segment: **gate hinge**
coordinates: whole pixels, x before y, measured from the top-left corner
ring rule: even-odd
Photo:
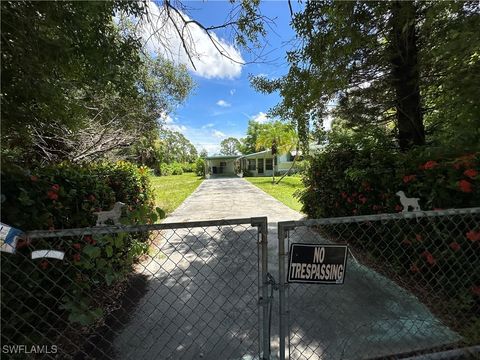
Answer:
[[[267,273],[267,283],[271,285],[274,290],[278,290],[279,288],[279,284],[276,282],[274,277],[269,273]]]

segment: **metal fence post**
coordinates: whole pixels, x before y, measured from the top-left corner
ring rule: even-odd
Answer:
[[[287,315],[285,289],[287,285],[286,280],[285,263],[288,250],[285,249],[285,241],[288,231],[295,228],[295,223],[290,221],[288,222],[278,222],[278,244],[279,278],[279,335],[280,357],[281,360],[286,360],[286,354],[285,352],[287,340]]]
[[[267,217],[261,217],[259,218],[252,218],[252,226],[257,226],[260,236],[259,240],[261,249],[261,288],[262,286],[261,295],[261,300],[260,304],[263,309],[262,330],[261,328],[262,336],[262,360],[270,360],[270,337],[269,314],[269,305],[268,288],[268,282],[267,278],[268,270],[268,222]]]

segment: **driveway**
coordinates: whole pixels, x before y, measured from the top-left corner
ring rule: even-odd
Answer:
[[[159,236],[159,249],[142,266],[141,272],[148,277],[149,288],[128,323],[114,342],[117,357],[123,359],[254,359],[258,348],[258,335],[256,325],[259,316],[256,296],[258,291],[256,233],[248,224],[228,227],[214,227],[164,231]],[[349,258],[345,284],[340,286],[294,285],[289,287],[291,355],[293,359],[353,359],[374,357],[432,347],[457,341],[459,337],[440,322],[412,295],[381,275]],[[269,221],[269,271],[278,280],[278,264],[276,223],[280,221],[299,220],[303,215],[289,208],[242,178],[206,179],[186,201],[166,219],[165,223],[267,216]],[[272,320],[272,354],[278,354],[278,292],[274,296]],[[318,234],[304,232],[300,242],[318,241]]]

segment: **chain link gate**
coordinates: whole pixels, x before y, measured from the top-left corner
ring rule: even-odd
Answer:
[[[135,226],[111,226],[54,231],[35,231],[27,233],[27,239],[14,254],[2,254],[2,355],[15,359],[83,359],[269,359],[269,347],[267,273],[267,218],[241,219],[159,224]],[[47,250],[38,258],[32,259],[41,250]],[[63,252],[63,259],[51,258]],[[123,304],[118,304],[118,297],[123,297]]]
[[[466,358],[476,358],[475,355],[465,355],[462,351],[480,354],[480,330],[480,208],[418,212],[284,222],[278,223],[279,253],[279,273],[280,359],[364,359],[403,356],[453,349]],[[289,250],[292,243],[312,244],[346,244],[349,253],[343,285],[328,285],[293,283],[287,283]],[[319,275],[313,266],[301,275],[313,277]]]

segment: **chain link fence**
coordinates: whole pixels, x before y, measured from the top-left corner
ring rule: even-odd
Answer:
[[[266,218],[227,220],[133,226],[112,226],[56,231],[36,231],[28,233],[26,239],[19,243],[15,254],[2,253],[2,318],[1,323],[2,357],[17,359],[206,359],[259,358],[268,357],[267,300],[266,291],[267,257]]]
[[[367,359],[401,354],[406,355],[464,347],[480,344],[480,208],[470,209],[407,213],[312,220],[279,223],[280,321],[280,359]],[[324,285],[287,282],[289,249],[292,243],[315,244],[347,244],[349,253],[343,284]]]

